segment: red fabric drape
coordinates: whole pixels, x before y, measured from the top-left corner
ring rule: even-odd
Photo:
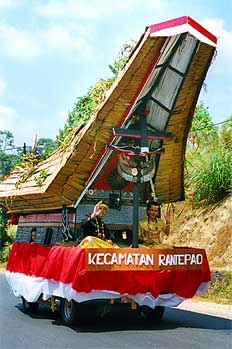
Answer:
[[[155,297],[164,292],[175,294],[181,297],[190,298],[194,296],[198,288],[201,283],[210,281],[210,271],[206,257],[204,261],[202,270],[178,270],[174,269],[157,271],[87,271],[85,263],[85,249],[76,247],[52,246],[48,247],[33,243],[14,243],[10,255],[7,267],[7,271],[21,273],[30,276],[41,277],[50,280],[61,282],[66,284],[70,284],[72,288],[78,292],[89,292],[93,290],[107,290],[119,292],[121,294],[127,293],[133,295],[150,292]]]

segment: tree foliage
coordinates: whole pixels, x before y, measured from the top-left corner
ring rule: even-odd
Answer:
[[[40,138],[36,144],[34,149],[30,146],[25,149],[22,147],[14,147],[14,138],[13,134],[9,131],[5,130],[1,131],[0,129],[0,181],[14,169],[17,165],[21,167],[25,170],[21,179],[22,181],[26,179],[29,175],[33,173],[34,169],[34,165],[39,163],[40,160],[46,158],[55,148],[55,142],[48,138]],[[7,258],[7,253],[9,252],[9,248],[12,241],[12,235],[8,233],[10,227],[6,224],[10,216],[0,207],[0,260],[3,261]],[[36,178],[36,184],[39,186],[46,177],[45,170],[42,170]],[[11,230],[14,228],[11,226]]]
[[[0,181],[14,168],[16,164],[18,159],[18,155],[13,151],[14,147],[14,139],[13,135],[10,131],[6,130],[1,131],[0,129]]]
[[[218,132],[217,128],[213,123],[212,118],[209,113],[208,109],[206,108],[202,102],[197,106],[194,116],[190,132],[188,139],[188,144],[190,148],[194,151],[194,150],[198,150],[202,151],[204,148],[207,151],[210,144],[216,144],[214,143],[218,141]]]
[[[3,255],[4,251],[4,247],[5,247],[9,239],[7,233],[7,220],[9,219],[9,215],[1,208],[0,209],[0,261],[4,261],[4,257]]]
[[[45,159],[54,151],[56,147],[56,142],[49,138],[41,138],[36,142],[34,146],[20,147],[14,147],[14,138],[13,134],[9,131],[5,130],[6,131],[0,131],[0,181],[16,167],[17,165],[25,169],[30,169],[30,173],[33,173],[34,165],[37,165],[40,161]]]
[[[14,146],[14,139],[13,135],[10,131],[6,130],[1,131],[0,129],[0,151],[5,152],[10,149]]]
[[[35,147],[35,150],[34,150],[36,154],[40,155],[41,159],[42,160],[46,159],[56,148],[56,144],[55,141],[49,138],[39,138],[39,139]]]
[[[221,140],[225,146],[232,150],[232,114],[229,119],[225,120],[225,121],[222,125],[220,132]]]

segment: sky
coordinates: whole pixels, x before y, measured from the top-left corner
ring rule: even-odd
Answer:
[[[40,138],[54,138],[63,126],[78,97],[85,95],[90,87],[94,85],[100,78],[108,79],[111,75],[108,65],[114,62],[123,44],[131,40],[137,40],[144,31],[146,26],[182,16],[189,16],[202,25],[218,38],[217,55],[208,72],[205,82],[206,88],[202,90],[198,102],[203,101],[213,119],[213,123],[220,123],[232,116],[232,0],[99,0],[0,0],[0,130],[8,130],[12,132],[14,137],[16,146],[22,146],[25,142],[28,146],[33,144],[36,135]]]

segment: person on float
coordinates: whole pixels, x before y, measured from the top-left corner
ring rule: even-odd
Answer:
[[[36,234],[36,230],[34,227],[31,231],[30,239],[30,243],[33,242],[35,242]]]
[[[105,215],[107,211],[108,207],[103,201],[99,201],[94,207],[93,211],[89,217],[81,224],[81,240],[89,236],[92,236],[103,240],[110,244],[112,244],[113,243],[110,237],[110,232],[106,224],[104,223],[103,218]]]
[[[163,232],[167,237],[170,232],[170,213],[168,212],[164,215],[164,219],[160,217],[161,213],[161,204],[155,201],[149,201],[147,205],[147,217],[139,222],[139,234],[138,239],[139,243],[147,247],[153,247],[162,244],[162,236]]]

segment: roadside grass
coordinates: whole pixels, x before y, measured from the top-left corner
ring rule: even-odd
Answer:
[[[214,271],[216,272],[212,272],[212,282],[208,290],[205,295],[199,297],[197,296],[193,298],[196,300],[201,300],[213,302],[220,304],[232,304],[232,271]]]

